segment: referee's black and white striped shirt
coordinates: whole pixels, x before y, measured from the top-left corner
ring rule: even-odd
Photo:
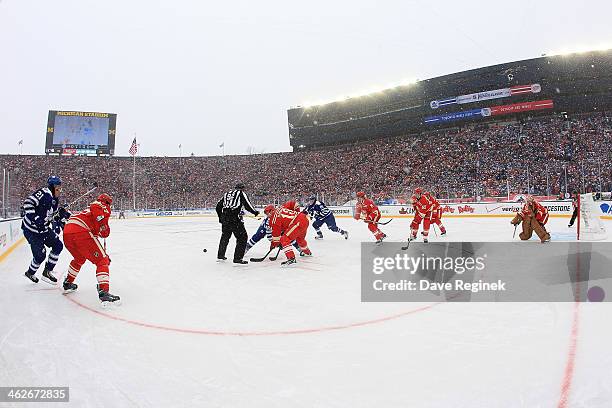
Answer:
[[[235,189],[227,192],[219,202],[217,205],[216,210],[220,217],[222,214],[239,216],[240,213],[243,207],[246,210],[255,215],[259,214],[253,207],[251,203],[248,198],[247,194],[241,190]]]

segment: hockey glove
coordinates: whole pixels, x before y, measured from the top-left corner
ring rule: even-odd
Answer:
[[[39,216],[35,216],[33,221],[37,229],[38,233],[45,233],[49,231],[48,226],[49,225],[46,221],[45,218]]]
[[[64,223],[70,218],[72,214],[67,210],[63,207],[60,207],[58,211],[59,219]]]
[[[54,215],[52,220],[54,224],[56,223],[61,225],[62,228],[70,217],[71,217],[71,213],[64,208],[65,207],[60,207],[56,213]]]

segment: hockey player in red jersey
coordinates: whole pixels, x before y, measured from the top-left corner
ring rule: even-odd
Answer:
[[[414,194],[411,198],[411,200],[415,213],[413,220],[410,225],[411,233],[409,240],[415,240],[417,236],[418,230],[422,220],[423,222],[423,241],[427,244],[431,219],[432,203],[424,193],[421,188],[416,188]]]
[[[98,237],[107,238],[111,232],[108,223],[111,213],[112,198],[107,194],[103,193],[86,209],[70,218],[64,229],[64,245],[72,255],[74,259],[70,262],[68,274],[63,283],[63,287],[66,292],[74,291],[78,288],[74,281],[86,259],[96,265],[96,274],[99,299],[104,305],[111,304],[119,304],[120,297],[109,293],[109,271],[110,259],[104,248],[99,242]]]
[[[535,231],[542,243],[550,241],[550,234],[546,231],[545,226],[549,217],[548,210],[533,198],[535,197],[529,195],[521,211],[517,213],[511,223],[515,226],[522,222],[523,226],[523,231],[519,234],[520,240],[529,240],[531,237],[533,232]]]
[[[424,192],[424,194],[432,204],[430,215],[430,223],[434,223],[439,227],[441,232],[441,236],[446,235],[446,230],[444,226],[441,221],[442,213],[442,209],[440,204],[433,194],[429,192]]]
[[[381,218],[381,214],[379,209],[371,199],[367,198],[364,192],[360,191],[356,193],[357,199],[357,204],[355,210],[354,218],[358,220],[361,219],[367,223],[369,230],[373,233],[377,243],[380,244],[387,237],[378,227],[378,222]]]
[[[272,204],[265,207],[264,212],[269,217],[269,224],[272,230],[272,237],[271,248],[280,246],[288,259],[280,264],[283,266],[288,266],[296,263],[295,255],[291,244],[295,240],[298,244],[301,256],[311,256],[312,253],[308,247],[305,237],[309,225],[309,221],[306,215],[302,212],[294,211],[284,207],[275,208]]]
[[[301,212],[300,204],[295,200],[290,200],[283,204],[283,207],[297,212]]]

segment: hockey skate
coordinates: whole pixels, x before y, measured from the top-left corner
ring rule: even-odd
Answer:
[[[42,274],[42,280],[52,285],[58,284],[57,283],[57,279],[53,276],[52,271],[50,271],[45,268]]]
[[[121,305],[121,301],[119,296],[110,294],[109,292],[102,290],[99,289],[99,284],[98,287],[98,291],[99,299],[103,308],[106,308],[110,306],[117,306]]]
[[[317,235],[314,238],[317,240],[322,240],[323,238],[323,234],[319,231],[317,231]]]
[[[296,258],[290,258],[285,261],[281,262],[281,267],[287,267],[297,263],[298,262],[294,259]]]
[[[39,281],[39,279],[33,273],[31,274],[29,270],[27,271],[26,271],[24,275],[31,281],[34,283],[38,283]]]
[[[312,256],[312,252],[308,249],[304,251],[300,250],[299,255],[303,257],[310,257]]]
[[[347,241],[348,238],[348,231],[344,230],[343,229],[342,234]]]
[[[384,239],[387,237],[386,234],[383,234],[376,242],[377,245],[381,245],[382,244]]]
[[[223,257],[221,258],[217,258],[216,262],[218,263],[222,263],[226,261],[227,259],[227,257]]]
[[[248,263],[248,261],[241,259],[235,259],[234,258],[233,263],[239,266],[243,265],[247,265]]]
[[[72,282],[69,282],[67,278],[63,281],[63,293],[66,294],[75,291],[78,287],[78,285]]]
[[[441,237],[446,236],[446,232],[447,234],[446,230],[442,231],[441,231],[440,235]]]

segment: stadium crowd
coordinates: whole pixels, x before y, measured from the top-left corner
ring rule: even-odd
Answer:
[[[194,157],[136,157],[136,208],[190,208],[214,206],[222,193],[239,181],[244,182],[254,202],[259,205],[293,198],[302,199],[315,193],[329,204],[342,204],[352,199],[355,191],[362,190],[379,201],[395,198],[404,199],[417,185],[433,191],[441,198],[505,197],[507,193],[530,193],[540,195],[557,195],[566,191],[611,191],[612,182],[612,117],[597,113],[565,120],[559,117],[540,118],[529,121],[483,126],[470,126],[376,141],[304,151],[238,156]],[[95,157],[0,155],[0,167],[10,172],[10,193],[6,206],[13,210],[17,209],[25,197],[44,183],[49,174],[60,175],[64,182],[64,200],[69,201],[90,188],[94,182],[115,198],[115,208],[132,209],[133,162],[131,157]],[[239,179],[228,179],[227,174],[240,174]]]

